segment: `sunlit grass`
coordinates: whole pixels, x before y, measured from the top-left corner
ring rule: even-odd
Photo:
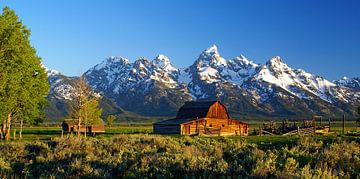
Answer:
[[[279,135],[273,136],[257,136],[254,131],[259,130],[259,127],[262,126],[263,122],[257,121],[252,121],[250,124],[250,136],[243,137],[241,136],[229,136],[228,139],[239,140],[244,140],[248,142],[253,143],[267,145],[277,145],[292,144],[296,142],[300,137],[296,135],[292,136],[283,136]],[[106,133],[97,133],[94,137],[100,138],[106,138],[121,134],[152,134],[153,127],[151,123],[144,123],[142,124],[139,123],[135,124],[115,124],[111,127],[106,127]],[[61,126],[38,126],[32,127],[28,126],[23,128],[22,135],[22,140],[50,140],[54,138],[62,136],[62,130]],[[331,124],[331,132],[335,133],[324,136],[320,135],[316,135],[317,138],[331,139],[332,137],[342,133],[342,121],[332,121]],[[347,121],[346,124],[345,132],[349,134],[355,133],[359,132],[355,121]],[[19,140],[19,134],[20,130],[18,126],[16,129],[16,140]],[[64,133],[63,136],[68,137],[72,134]],[[90,132],[87,136],[92,137],[94,136]],[[178,135],[168,135],[174,137],[181,137]],[[329,123],[323,122],[323,125],[327,125]],[[277,124],[278,125],[282,124],[279,121]],[[11,134],[13,140],[13,130]]]

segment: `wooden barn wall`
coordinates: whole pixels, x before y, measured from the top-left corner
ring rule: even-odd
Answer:
[[[206,121],[206,126],[209,127],[217,128],[224,127],[228,125],[228,119],[219,119],[207,118]]]
[[[199,130],[199,132],[206,130],[205,129],[205,127],[201,121],[198,122],[198,125],[195,120],[192,122],[191,122],[184,124],[181,125],[181,134],[184,135],[190,135],[197,134]]]
[[[215,103],[210,107],[208,112],[206,116],[208,118],[225,119],[229,119],[229,116],[225,107],[226,106],[224,106],[218,102]]]
[[[95,125],[91,126],[91,132],[105,132],[105,126],[103,125]]]
[[[84,125],[81,125],[80,128],[80,132],[105,132],[105,126],[103,125],[92,125],[86,126],[86,129]],[[63,125],[63,130],[66,132],[72,132],[71,129],[72,128],[73,128],[73,132],[77,132],[78,130],[78,125],[69,125],[65,124],[67,125]]]
[[[153,127],[153,133],[158,134],[180,134],[180,125],[178,124],[154,124]]]
[[[203,135],[212,134],[217,134],[223,136],[230,135],[234,135],[247,136],[248,134],[248,129],[249,131],[248,125],[235,120],[220,119],[216,119],[202,118],[203,119],[199,119],[196,123],[196,120],[187,123],[181,124],[181,135],[190,135],[197,134],[199,133]]]

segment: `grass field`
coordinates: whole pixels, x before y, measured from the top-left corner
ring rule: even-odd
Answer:
[[[258,136],[253,134],[255,129],[257,131],[262,124],[263,123],[254,121],[250,123],[250,136],[245,137],[237,136],[231,136],[227,138],[238,140],[244,140],[251,143],[256,143],[261,145],[268,146],[272,145],[274,146],[288,144],[296,143],[300,137],[296,135],[292,136],[282,136],[278,135],[274,136]],[[116,135],[127,134],[152,134],[152,124],[117,124],[112,127],[107,127],[105,133],[100,133],[96,134],[95,138],[106,138],[111,137]],[[41,127],[26,127],[23,129],[22,136],[23,136],[22,140],[50,140],[57,137],[61,137],[62,131],[60,126],[43,126]],[[335,134],[323,136],[321,134],[314,137],[325,140],[334,140],[338,134],[342,134],[342,124],[339,120],[331,123],[331,131],[335,132]],[[346,124],[346,133],[351,134],[358,133],[355,121],[348,121]],[[16,140],[19,140],[19,129],[16,129]],[[65,137],[70,137],[71,134],[64,134]],[[179,137],[179,135],[171,135],[175,137]],[[88,134],[88,136],[93,137],[92,134]],[[12,133],[11,133],[13,138],[13,131]],[[280,125],[280,123],[277,124]]]

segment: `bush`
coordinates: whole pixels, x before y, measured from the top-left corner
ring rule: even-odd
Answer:
[[[108,139],[100,139],[90,138],[86,140],[66,139],[57,138],[51,141],[43,142],[38,141],[32,142],[22,142],[0,143],[0,177],[9,177],[13,176],[42,178],[53,177],[66,178],[71,177],[75,178],[86,177],[96,178],[131,177],[137,178],[145,176],[151,177],[204,177],[237,177],[310,178],[327,178],[331,177],[350,178],[359,177],[360,169],[360,145],[355,142],[337,142],[324,145],[321,141],[316,141],[310,138],[303,138],[295,145],[291,147],[283,146],[279,148],[261,149],[254,144],[249,144],[243,141],[224,138],[175,137],[142,134],[144,135],[121,135]]]

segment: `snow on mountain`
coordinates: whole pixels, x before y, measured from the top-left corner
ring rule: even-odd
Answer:
[[[174,71],[178,71],[178,69],[171,65],[170,60],[168,57],[162,54],[159,55],[152,61],[153,65],[158,67],[163,70],[169,72]]]
[[[140,58],[135,61],[131,64],[127,59],[120,57],[110,57],[109,59],[105,59],[103,62],[88,70],[85,74],[87,76],[88,80],[93,87],[102,91],[111,91],[117,94],[122,93],[128,91],[140,91],[144,93],[148,87],[156,81],[160,82],[164,84],[170,88],[174,88],[178,86],[177,80],[176,79],[179,73],[179,70],[173,66],[170,62],[169,58],[164,55],[158,55],[154,60],[150,61],[146,58]],[[141,86],[141,90],[137,89]]]
[[[238,85],[240,85],[249,77],[255,72],[255,69],[258,65],[247,59],[245,56],[241,55],[230,60],[225,60],[220,54],[217,49],[217,45],[213,45],[202,52],[197,61],[193,64],[192,68],[197,69],[197,72],[201,80],[205,81],[206,83],[210,84],[222,81],[228,81]]]
[[[222,57],[220,55],[218,51],[218,49],[216,45],[215,44],[213,45],[207,49],[200,55],[199,59],[206,64],[212,66],[225,66],[227,65],[227,61]]]
[[[272,58],[265,64],[260,67],[254,77],[258,80],[266,82],[280,87],[284,89],[290,93],[300,98],[310,98],[304,91],[308,92],[317,96],[326,101],[331,103],[334,96],[330,94],[333,87],[337,86],[336,85],[321,77],[313,75],[304,71],[300,69],[295,70],[291,68],[285,63],[282,60],[279,56],[277,56]]]
[[[360,78],[350,78],[344,77],[341,79],[333,82],[335,83],[339,86],[343,87],[352,88],[350,89],[360,90]]]
[[[226,80],[228,80],[233,83],[239,85],[243,85],[241,84],[255,73],[255,69],[259,66],[253,62],[247,59],[245,56],[241,55],[240,56],[228,61],[228,68],[223,70],[222,71],[221,73],[222,77]]]
[[[55,70],[51,69],[48,68],[43,65],[43,69],[44,67],[48,77],[48,81],[50,85],[49,95],[58,99],[70,100],[71,98],[71,94],[74,88],[73,87],[68,77],[67,77],[63,75],[59,72]]]

